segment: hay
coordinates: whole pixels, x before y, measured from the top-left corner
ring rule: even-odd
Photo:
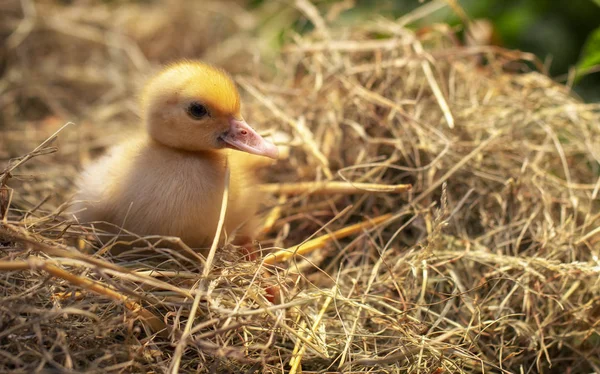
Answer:
[[[531,56],[493,47],[460,47],[448,27],[434,24],[416,33],[405,28],[437,8],[428,5],[395,22],[382,20],[343,27],[330,27],[336,8],[316,10],[308,1],[297,1],[297,9],[267,4],[251,13],[220,2],[180,2],[173,12],[145,3],[117,7],[83,3],[64,8],[51,2],[2,4],[2,104],[0,157],[6,161],[0,193],[0,372],[165,372],[176,369],[180,372],[311,372],[322,371],[443,373],[448,372],[600,372],[599,207],[600,105],[583,103],[544,75],[527,69]],[[290,157],[267,171],[268,183],[314,182],[317,189],[328,179],[359,186],[364,182],[377,192],[314,194],[305,186],[299,196],[271,200],[264,214],[270,218],[267,232],[260,242],[264,252],[282,250],[351,226],[360,228],[350,236],[319,243],[309,255],[299,250],[291,260],[272,264],[242,260],[236,248],[222,248],[206,272],[203,263],[151,243],[153,254],[116,256],[87,252],[84,233],[90,231],[63,214],[79,166],[136,127],[135,87],[159,62],[182,56],[203,56],[234,71],[243,90],[246,118],[265,129],[278,129],[293,136]],[[305,36],[294,35],[281,54],[252,64],[248,51],[262,52],[274,26],[261,17],[274,12],[285,20],[310,18],[316,30]],[[55,142],[31,151],[69,120],[78,124],[61,130]],[[411,192],[384,193],[380,190],[411,183]],[[355,225],[386,214],[392,215],[374,225]],[[260,24],[258,39],[250,33]]]

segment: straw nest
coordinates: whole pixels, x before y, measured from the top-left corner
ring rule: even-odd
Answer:
[[[330,26],[340,8],[318,9],[302,0],[293,7],[268,4],[249,13],[235,3],[175,3],[168,12],[158,4],[94,5],[84,2],[67,8],[50,2],[2,4],[0,156],[5,168],[0,181],[0,372],[325,372],[583,372],[600,371],[599,207],[600,105],[582,103],[565,87],[530,69],[531,56],[493,47],[461,46],[448,26],[433,24],[416,32],[408,28],[436,7],[428,5],[396,21],[381,20],[342,27]],[[73,181],[81,165],[136,128],[136,86],[161,61],[182,57],[203,57],[233,71],[243,94],[245,116],[260,128],[281,130],[292,136],[290,156],[265,172],[268,183],[286,183],[285,191],[271,184],[273,196],[263,211],[268,223],[259,243],[264,253],[280,251],[278,255],[246,262],[232,246],[220,249],[210,264],[154,245],[152,254],[120,256],[91,251],[90,230],[62,213],[73,191]],[[269,56],[267,39],[275,40],[274,18],[288,26],[291,19],[310,20],[315,29],[306,35],[292,35],[280,54]],[[320,182],[307,185],[286,185],[295,182]],[[75,122],[51,137],[66,122]]]

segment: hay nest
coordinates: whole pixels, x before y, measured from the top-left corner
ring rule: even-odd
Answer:
[[[43,372],[301,372],[583,372],[600,371],[599,202],[600,105],[584,103],[544,75],[528,69],[529,55],[492,47],[460,46],[449,27],[434,24],[416,33],[406,28],[429,13],[425,7],[394,22],[382,20],[345,27],[328,27],[334,8],[323,19],[310,3],[298,0],[296,9],[281,8],[278,15],[310,20],[316,28],[309,35],[299,36],[263,64],[238,63],[265,47],[250,31],[263,20],[260,8],[253,13],[208,1],[200,13],[193,1],[167,12],[157,4],[132,4],[118,8],[84,3],[72,7],[23,1],[21,5],[2,5],[2,105],[0,154],[5,170],[0,181],[0,372]],[[219,64],[227,61],[243,91],[246,117],[259,126],[284,131],[292,136],[290,156],[268,171],[269,183],[282,183],[336,180],[372,184],[368,190],[342,194],[320,184],[293,196],[277,191],[265,211],[271,223],[259,243],[265,252],[282,250],[351,226],[352,235],[314,244],[317,250],[280,261],[242,260],[235,248],[224,247],[210,266],[156,246],[153,255],[114,256],[83,251],[88,230],[63,214],[80,164],[102,152],[136,124],[135,84],[165,57],[204,57]],[[408,183],[413,190],[396,193],[378,191]],[[68,121],[76,122],[48,141],[43,141]],[[210,29],[213,36],[196,40],[188,35],[206,35]]]

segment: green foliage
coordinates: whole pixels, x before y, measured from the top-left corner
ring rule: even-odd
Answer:
[[[592,68],[600,65],[600,27],[591,33],[586,42],[583,48],[582,52],[581,57],[577,65],[578,78],[582,76]],[[600,0],[595,0],[595,2],[600,2]]]

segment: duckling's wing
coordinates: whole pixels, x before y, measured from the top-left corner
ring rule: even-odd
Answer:
[[[74,203],[69,211],[75,215],[80,222],[107,221],[111,220],[110,208],[113,200],[111,196],[118,186],[119,182],[131,167],[131,163],[139,149],[139,140],[132,141],[123,143],[108,150],[107,153],[96,160],[85,166],[77,182],[78,190],[74,199]]]

